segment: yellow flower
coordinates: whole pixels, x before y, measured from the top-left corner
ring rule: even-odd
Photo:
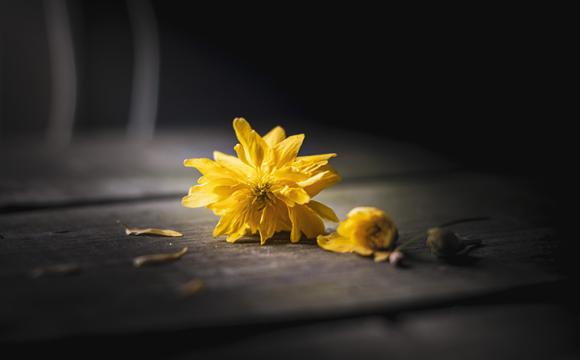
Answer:
[[[398,230],[392,219],[382,210],[372,207],[358,207],[351,210],[348,214],[346,219],[340,223],[337,232],[326,235],[319,235],[317,238],[318,245],[324,249],[330,251],[342,253],[347,253],[354,252],[364,256],[369,256],[375,254],[375,261],[383,261],[389,258],[390,252],[398,237]]]
[[[191,187],[188,195],[181,200],[184,207],[206,207],[221,217],[213,232],[214,237],[227,234],[227,242],[234,242],[245,235],[259,233],[262,245],[277,232],[290,231],[291,242],[299,242],[302,233],[308,238],[314,238],[325,230],[322,218],[339,222],[333,210],[325,205],[311,199],[320,192],[341,179],[337,172],[327,162],[337,154],[327,154],[304,156],[297,156],[304,139],[304,134],[286,137],[284,129],[278,126],[262,137],[242,118],[236,118],[232,123],[239,142],[234,148],[237,157],[214,151],[214,161],[206,158],[188,159],[184,161],[184,166],[196,168],[202,175],[198,180],[198,185]]]

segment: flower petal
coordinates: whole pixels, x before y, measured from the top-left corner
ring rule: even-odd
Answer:
[[[318,194],[319,192],[341,180],[341,178],[333,169],[328,166],[325,166],[326,170],[318,173],[310,178],[303,181],[296,183],[305,189],[308,194],[312,197]]]
[[[249,165],[256,167],[260,167],[268,149],[267,145],[260,135],[251,128],[250,124],[243,118],[234,118],[233,125],[237,137],[245,153],[245,158]]]
[[[276,209],[271,205],[267,205],[262,211],[262,213],[259,225],[260,241],[261,245],[264,245],[268,239],[274,235],[276,227]]]
[[[297,204],[296,206],[288,208],[289,217],[292,223],[291,238],[291,242],[299,242],[301,235],[301,231],[307,238],[312,239],[324,232],[325,228],[323,223],[319,216],[312,210],[306,206]]]
[[[312,200],[306,205],[309,207],[314,211],[321,217],[328,220],[335,222],[339,222],[339,219],[331,208],[317,201]]]
[[[299,187],[290,187],[286,185],[280,189],[273,191],[274,195],[284,202],[289,206],[293,206],[296,204],[305,204],[310,201],[310,197],[307,192],[303,189]]]
[[[336,233],[332,233],[328,235],[319,235],[317,238],[317,242],[320,247],[328,251],[340,253],[350,253],[354,252],[364,256],[368,256],[372,254],[373,250],[369,248],[364,247],[352,241],[348,237],[344,237]]]
[[[246,164],[238,158],[218,151],[214,151],[213,155],[214,155],[215,162],[240,176],[243,180],[244,179],[254,174],[255,172],[253,168]]]
[[[215,179],[216,178],[238,178],[237,174],[222,166],[216,162],[210,159],[206,158],[193,158],[184,160],[183,164],[187,167],[193,167],[197,169],[204,177]]]
[[[304,138],[304,134],[300,134],[298,135],[294,135],[287,138],[274,146],[273,150],[274,156],[275,165],[278,167],[282,167],[285,165],[294,161],[302,145]]]
[[[284,140],[286,137],[285,131],[282,127],[278,126],[277,126],[271,130],[265,135],[263,137],[264,141],[271,147],[273,147],[277,144]]]

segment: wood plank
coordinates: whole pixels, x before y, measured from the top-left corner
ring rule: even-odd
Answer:
[[[487,245],[471,252],[472,262],[461,266],[443,263],[430,256],[422,245],[412,248],[413,260],[409,269],[399,269],[354,255],[340,255],[322,251],[312,241],[289,245],[287,235],[281,234],[268,246],[259,246],[257,240],[250,238],[234,245],[210,236],[215,220],[206,209],[183,209],[177,200],[157,201],[0,215],[0,229],[5,238],[0,243],[0,289],[11,289],[0,297],[1,340],[41,339],[83,334],[103,334],[184,329],[286,321],[300,319],[322,319],[424,307],[436,303],[453,303],[459,299],[474,297],[520,286],[549,283],[563,278],[551,267],[553,247],[557,245],[548,224],[546,204],[529,192],[524,183],[495,176],[463,173],[413,181],[399,181],[347,183],[321,195],[319,199],[333,206],[342,217],[354,205],[374,205],[389,210],[400,226],[403,239],[429,226],[458,218],[491,215],[492,221],[465,224],[456,229],[464,236],[482,237]],[[139,269],[132,268],[131,259],[135,256],[152,253],[174,251],[184,246],[190,247],[189,253],[177,262],[163,266]],[[64,262],[78,262],[84,269],[78,276],[31,279],[26,275],[30,268]],[[127,237],[117,220],[136,226],[151,226],[176,229],[186,234],[183,238]],[[188,299],[180,299],[175,289],[193,278],[200,278],[206,285],[206,290]]]
[[[254,334],[227,347],[219,346],[190,350],[183,349],[179,358],[230,359],[238,353],[256,359],[294,359],[305,356],[319,358],[346,359],[423,359],[427,358],[458,359],[572,359],[578,357],[578,349],[575,345],[576,329],[569,319],[569,313],[554,305],[516,305],[464,307],[419,313],[401,317],[394,321],[379,317],[370,317],[332,322],[315,323]]]

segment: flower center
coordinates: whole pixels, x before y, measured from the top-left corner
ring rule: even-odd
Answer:
[[[385,226],[381,222],[373,224],[371,227],[369,227],[367,231],[366,238],[371,246],[376,249],[386,248],[385,247],[387,240],[388,232]]]
[[[258,183],[253,188],[253,193],[254,197],[253,202],[258,210],[262,210],[266,206],[268,202],[272,200],[271,195],[270,189],[272,184],[266,183]]]

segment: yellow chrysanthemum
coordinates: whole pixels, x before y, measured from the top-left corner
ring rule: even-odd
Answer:
[[[342,253],[347,253],[354,252],[364,256],[374,255],[376,261],[383,261],[387,259],[397,239],[398,235],[397,227],[391,218],[382,210],[372,207],[358,207],[351,210],[347,215],[347,219],[340,223],[337,231],[328,235],[319,235],[317,238],[318,245],[324,249],[330,251]]]
[[[306,156],[297,156],[304,139],[304,134],[286,137],[284,129],[278,126],[262,137],[242,118],[236,118],[232,123],[239,142],[234,148],[238,157],[227,155],[218,151],[214,152],[214,160],[204,158],[188,159],[184,161],[184,166],[196,168],[202,175],[198,180],[198,185],[191,187],[188,195],[181,200],[184,207],[206,207],[221,217],[213,232],[214,237],[227,234],[227,242],[234,242],[245,235],[259,233],[262,245],[277,232],[290,231],[291,242],[299,242],[302,233],[308,238],[314,238],[325,231],[322,218],[337,222],[338,220],[333,210],[325,205],[312,199],[319,192],[340,180],[340,177],[327,161],[337,154],[326,154]]]

